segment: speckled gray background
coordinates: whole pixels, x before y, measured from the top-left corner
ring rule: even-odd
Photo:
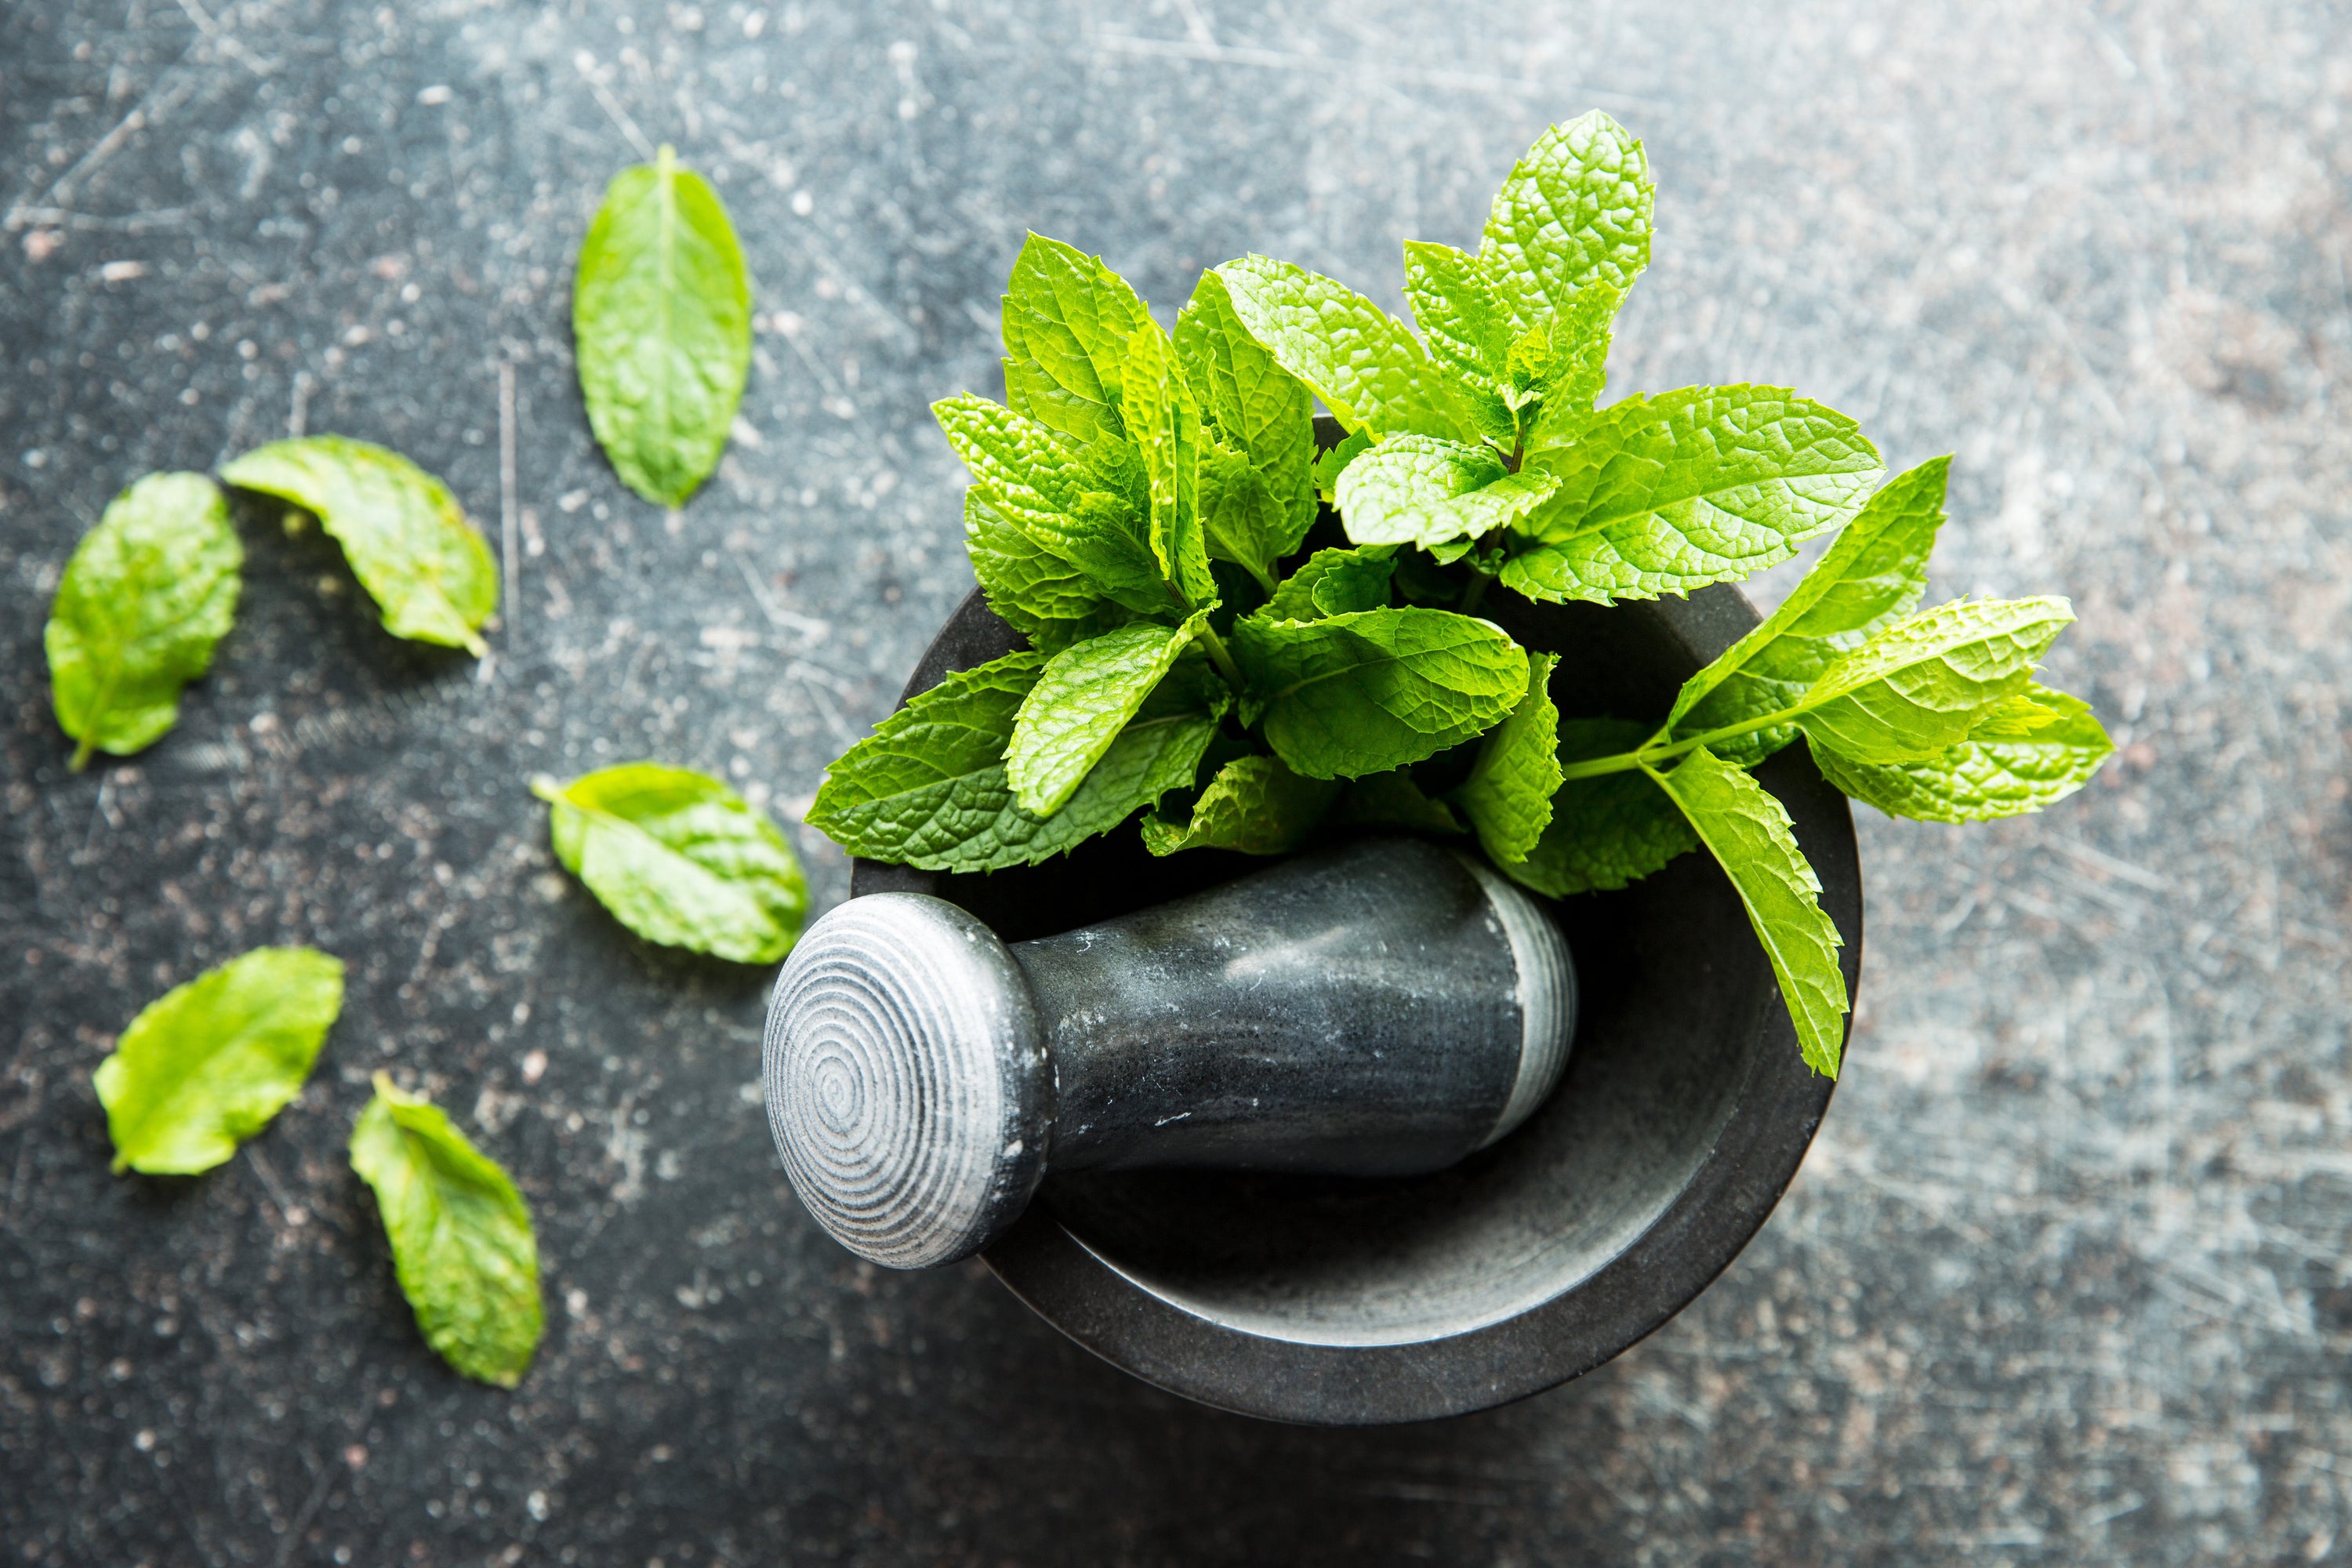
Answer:
[[[0,876],[0,1537],[9,1562],[475,1563],[2256,1563],[2352,1561],[2352,1068],[2346,1053],[2347,510],[2352,24],[2328,6],[2190,5],[1717,5],[869,4],[866,5],[4,0],[0,16],[0,666],[8,699]],[[1104,251],[1165,312],[1204,262],[1272,250],[1393,295],[1402,237],[1471,238],[1499,174],[1544,122],[1598,104],[1646,136],[1661,184],[1658,257],[1622,321],[1616,386],[1786,381],[1857,415],[1894,460],[1958,453],[1939,591],[2071,591],[2083,616],[2053,665],[2114,727],[2123,752],[2095,789],[2044,818],[1963,832],[1863,817],[1872,930],[1852,1069],[1806,1168],[1770,1227],[1695,1310],[1611,1367],[1521,1406],[1433,1426],[1334,1435],[1195,1409],[1093,1363],[973,1268],[901,1278],[860,1268],[802,1216],[777,1172],[752,1087],[763,977],[635,943],[553,868],[526,775],[646,752],[730,773],[789,816],[964,590],[952,466],[924,405],[958,388],[993,389],[992,299],[1025,226]],[[521,573],[480,665],[383,637],[331,546],[248,511],[246,607],[176,732],[131,763],[71,776],[47,705],[38,626],[70,546],[116,489],[150,468],[205,467],[292,426],[385,440],[444,474],[495,537],[510,508]],[[721,475],[677,518],[625,493],[589,442],[568,362],[569,260],[605,176],[661,138],[717,181],[747,242],[763,315],[750,395]],[[89,1072],[138,1005],[202,966],[265,941],[316,942],[352,963],[347,1009],[306,1095],[228,1166],[194,1182],[113,1179]],[[520,1176],[541,1226],[551,1324],[538,1366],[513,1395],[459,1383],[417,1341],[341,1143],[379,1066],[428,1086]],[[823,902],[846,890],[841,857],[800,834]],[[500,481],[500,367],[511,366],[512,495]]]

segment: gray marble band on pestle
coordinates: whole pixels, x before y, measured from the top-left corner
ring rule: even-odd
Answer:
[[[897,892],[850,900],[810,927],[779,974],[765,1036],[765,1090],[772,1129],[794,1189],[830,1234],[865,1258],[899,1268],[947,1264],[981,1249],[1019,1216],[1047,1171],[1191,1165],[1392,1177],[1438,1170],[1508,1134],[1558,1084],[1575,1024],[1576,981],[1565,943],[1541,904],[1471,858],[1419,840],[1370,839],[1286,861],[1212,890],[1055,937],[1005,946],[976,918],[939,899]]]

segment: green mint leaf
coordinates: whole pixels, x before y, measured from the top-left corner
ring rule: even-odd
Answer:
[[[1232,647],[1273,750],[1294,770],[1311,778],[1355,777],[1417,762],[1486,731],[1506,717],[1526,694],[1528,656],[1497,626],[1440,609],[1382,608],[1305,622],[1271,622],[1254,616],[1235,622]]]
[[[303,946],[255,949],[173,989],[140,1012],[94,1073],[93,1085],[107,1114],[116,1174],[129,1168],[148,1174],[195,1174],[222,1163],[300,1092],[342,1002],[342,963]]]
[[[1592,421],[1594,405],[1606,383],[1606,362],[1612,345],[1613,320],[1624,296],[1622,290],[1598,279],[1579,289],[1568,311],[1543,329],[1549,355],[1528,384],[1540,398],[1540,408],[1524,443],[1528,452],[1569,444],[1580,436]]]
[[[2056,596],[2010,601],[1955,601],[1890,626],[1832,663],[1803,698],[1798,723],[1814,743],[1859,763],[1902,763],[1926,757],[1964,738],[1998,703],[2026,689],[2035,661],[2074,618],[2067,600]]]
[[[1431,363],[1413,332],[1369,300],[1337,282],[1292,265],[1253,255],[1215,268],[1245,330],[1286,370],[1311,388],[1347,430],[1379,437],[1408,432],[1455,438],[1471,434],[1448,375]]]
[[[1655,192],[1643,145],[1603,112],[1594,111],[1547,131],[1516,165],[1495,199],[1484,234],[1480,258],[1489,276],[1515,300],[1521,329],[1546,314],[1569,315],[1580,292],[1598,282],[1622,294],[1649,262]]]
[[[648,941],[749,963],[774,963],[791,951],[807,914],[807,889],[796,855],[772,822],[719,781],[691,771],[642,761],[604,768],[563,784],[544,776],[532,780],[532,791],[551,806],[551,831],[555,854],[623,925]]]
[[[1149,538],[1149,517],[1137,505],[1132,484],[1142,476],[1140,460],[1105,447],[1083,455],[1068,449],[1047,427],[983,398],[963,394],[932,405],[940,426],[994,511],[1041,546],[1080,570],[1108,599],[1140,614],[1169,614],[1179,608],[1169,593]],[[1135,474],[1121,473],[1121,463],[1132,463]],[[1142,500],[1149,505],[1148,479]]]
[[[1899,476],[1879,489],[1775,613],[1684,685],[1666,721],[1667,729],[1696,735],[1794,707],[1833,659],[1916,605],[1926,588],[1927,561],[1941,522],[1949,458],[1937,458]],[[1794,737],[1793,726],[1781,726],[1721,742],[1711,748],[1727,760],[1751,766]]]
[[[1535,599],[1608,603],[1687,592],[1716,582],[1738,579],[1790,558],[1803,541],[1843,523],[1860,508],[1881,463],[1852,419],[1776,387],[1690,387],[1648,398],[1629,398],[1591,417],[1575,442],[1533,454],[1527,468],[1555,474],[1559,489],[1524,527],[1538,543],[1506,564],[1503,584]]]
[[[318,516],[323,529],[341,542],[354,575],[378,605],[384,629],[395,637],[467,650],[478,657],[488,651],[478,630],[499,605],[499,570],[490,550],[443,482],[395,451],[364,442],[331,435],[273,442],[239,457],[220,470],[224,483],[285,500]]]
[[[543,1331],[538,1248],[528,1206],[506,1172],[478,1151],[436,1106],[398,1091],[383,1072],[374,1074],[375,1095],[358,1119],[349,1146],[350,1165],[373,1191],[392,1253],[396,1277],[427,1344],[461,1375],[512,1389],[528,1369]]]
[[[110,501],[100,521],[79,543],[60,581],[44,632],[55,712],[64,731],[79,742],[70,765],[79,772],[95,750],[125,756],[150,745],[175,724],[182,688],[206,670],[216,645],[230,628],[240,591],[243,552],[219,488],[203,475],[167,472],[142,478]]]
[[[1496,296],[1479,258],[1440,244],[1410,240],[1404,243],[1404,291],[1432,355],[1472,385],[1504,382],[1510,348],[1520,331],[1507,302]]]
[[[1355,458],[1372,447],[1375,438],[1370,435],[1359,433],[1346,437],[1335,447],[1318,455],[1312,468],[1312,477],[1318,496],[1325,505],[1334,502],[1339,479]]]
[[[1342,786],[1336,783],[1303,778],[1272,756],[1252,755],[1227,762],[1195,802],[1188,820],[1181,823],[1156,814],[1142,823],[1142,841],[1152,855],[1164,856],[1188,848],[1214,847],[1257,855],[1283,854],[1296,848],[1315,827]]]
[[[1824,747],[1814,753],[1823,775],[1841,791],[1894,816],[1945,824],[1980,821],[2032,813],[2083,788],[2113,751],[2113,742],[2085,703],[2067,694],[2030,686],[2025,695],[2004,702],[1962,741],[1916,762],[1877,764],[1853,762]]]
[[[1512,473],[1491,448],[1416,435],[1389,437],[1349,464],[1337,484],[1337,499],[1349,539],[1360,545],[1415,544],[1428,549],[1457,540],[1474,540],[1519,519],[1543,503],[1559,483],[1553,475],[1532,469]]]
[[[1005,773],[1020,807],[1040,817],[1050,817],[1063,806],[1168,672],[1204,622],[1205,611],[1177,629],[1150,622],[1132,625],[1068,647],[1051,657],[1017,713],[1004,756]]]
[[[1210,437],[1202,440],[1198,455],[1198,504],[1208,557],[1240,566],[1263,586],[1271,580],[1271,564],[1297,547],[1290,535],[1290,517],[1267,487],[1265,476],[1245,455]]]
[[[966,545],[973,570],[992,610],[1035,646],[1049,652],[1125,625],[1132,613],[1102,593],[1084,572],[1045,548],[993,507],[977,486],[965,492]]]
[[[1504,867],[1510,876],[1538,891],[1557,899],[1581,892],[1614,890],[1649,875],[1699,844],[1687,819],[1654,778],[1637,770],[1565,781],[1553,796],[1550,820],[1525,861]],[[1621,720],[1591,719],[1562,721],[1559,757],[1565,763],[1622,753],[1637,748],[1652,732],[1647,725]]]
[[[1123,368],[1133,331],[1151,321],[1149,311],[1129,285],[1098,258],[1033,232],[1014,262],[1002,308],[1007,402],[1015,412],[1085,443],[1129,435],[1120,403]]]
[[[1255,559],[1226,558],[1255,570],[1297,551],[1318,512],[1312,471],[1316,455],[1312,394],[1250,334],[1236,313],[1225,284],[1215,272],[1203,273],[1192,300],[1179,314],[1175,341],[1184,377],[1201,404],[1202,415],[1226,447],[1247,459],[1263,479],[1263,493],[1278,510],[1279,520],[1259,522]],[[1208,477],[1204,463],[1202,509],[1209,514]],[[1216,551],[1216,527],[1212,523],[1212,552]],[[1232,548],[1245,547],[1236,535]]]
[[[1469,777],[1449,797],[1471,821],[1488,857],[1505,869],[1527,859],[1553,817],[1553,795],[1562,785],[1559,735],[1559,717],[1547,688],[1559,657],[1551,654],[1530,655],[1526,694],[1510,716],[1486,736]]]
[[[573,314],[578,374],[592,430],[621,479],[640,496],[660,506],[681,506],[716,468],[742,395],[751,359],[751,290],[740,248],[721,201],[701,177],[677,165],[673,149],[664,145],[655,164],[630,167],[613,178],[582,246],[575,279]]]
[[[1129,430],[1141,452],[1149,483],[1150,543],[1161,574],[1188,607],[1207,607],[1218,600],[1199,513],[1197,478],[1201,431],[1198,409],[1178,367],[1172,341],[1148,320],[1131,334],[1122,373],[1121,402]]]
[[[1389,772],[1359,778],[1350,783],[1328,818],[1336,826],[1397,828],[1409,831],[1454,835],[1468,831],[1445,802],[1429,797],[1404,772]]]
[[[1112,827],[1173,788],[1189,787],[1231,698],[1223,681],[1195,659],[1182,659],[1153,692],[1059,812],[1046,819],[1023,810],[1013,797],[1003,760],[1019,709],[1045,666],[1043,655],[1024,651],[950,676],[884,720],[874,733],[835,762],[805,819],[853,855],[939,870],[980,871],[1043,861]]]
[[[1779,983],[1807,1064],[1822,1076],[1836,1078],[1842,1056],[1848,997],[1837,954],[1843,937],[1819,904],[1820,882],[1796,842],[1791,820],[1784,807],[1742,768],[1721,761],[1701,747],[1664,777],[1663,784],[1737,889]]]
[[[1326,549],[1315,552],[1277,586],[1268,604],[1256,613],[1268,621],[1310,620],[1387,607],[1390,602],[1390,584],[1397,565],[1394,556],[1384,551]]]

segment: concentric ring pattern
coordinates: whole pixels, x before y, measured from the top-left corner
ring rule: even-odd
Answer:
[[[1041,1173],[1049,1125],[1042,1103],[1042,1041],[1027,984],[1004,947],[982,923],[952,904],[917,894],[884,894],[850,900],[807,931],[780,973],[770,1010],[765,1047],[765,1089],[771,1125],[787,1172],[804,1205],[835,1237],[861,1256],[892,1268],[920,1268],[954,1260],[980,1247],[1024,1206]]]

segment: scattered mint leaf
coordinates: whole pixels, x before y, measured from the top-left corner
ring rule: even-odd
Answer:
[[[1736,580],[1790,558],[1803,541],[1843,523],[1859,509],[1881,463],[1853,420],[1777,387],[1689,387],[1651,398],[1631,397],[1593,416],[1573,443],[1533,453],[1527,467],[1556,475],[1559,488],[1523,527],[1538,543],[1506,564],[1502,583],[1533,599],[1600,603],[1684,593],[1716,582]]]
[[[1006,776],[1023,810],[1049,818],[1064,805],[1204,624],[1205,612],[1179,627],[1140,622],[1073,646],[1051,657],[1017,713],[1004,756]]]
[[[305,947],[274,947],[251,951],[169,991],[137,1015],[92,1077],[116,1152],[111,1169],[153,1174],[195,1174],[223,1163],[299,1093],[341,1005],[343,965],[338,959]]]
[[[1791,820],[1784,807],[1743,769],[1716,758],[1702,746],[1661,780],[1739,894],[1782,991],[1805,1061],[1818,1073],[1835,1079],[1841,1061],[1849,999],[1836,953],[1843,940],[1819,903],[1820,881],[1796,843]]]
[[[1449,797],[1467,816],[1490,859],[1507,870],[1528,858],[1553,816],[1553,798],[1562,783],[1559,755],[1559,715],[1549,694],[1549,680],[1559,661],[1557,654],[1530,655],[1526,694],[1508,718],[1486,734],[1469,776]]]
[[[625,927],[649,941],[746,963],[772,964],[791,951],[807,914],[807,888],[795,853],[772,823],[721,782],[688,770],[642,761],[604,768],[563,784],[543,775],[531,781],[532,792],[551,805],[551,834],[557,857]]]
[[[59,584],[44,632],[54,709],[62,730],[78,742],[70,765],[79,772],[95,751],[127,756],[152,743],[175,724],[182,688],[206,671],[217,643],[230,629],[240,591],[243,553],[220,490],[207,477],[191,473],[163,473],[142,478],[111,500],[98,525],[79,542]]]
[[[1622,293],[1650,261],[1654,187],[1642,143],[1610,117],[1597,110],[1547,130],[1514,167],[1496,198],[1482,238],[1481,261],[1515,299],[1520,329],[1546,315],[1568,316],[1580,292],[1597,282]]]
[[[1002,306],[1007,403],[1015,412],[1086,444],[1129,435],[1120,398],[1124,363],[1134,331],[1151,322],[1149,311],[1130,286],[1099,258],[1033,232],[1014,262]]]
[[[1268,621],[1311,620],[1386,607],[1390,599],[1390,584],[1397,565],[1392,554],[1381,551],[1325,549],[1315,552],[1278,585],[1270,601],[1257,613]]]
[[[1352,289],[1293,265],[1253,255],[1215,268],[1245,330],[1287,371],[1313,390],[1347,431],[1380,437],[1408,432],[1454,438],[1472,435],[1449,376],[1431,363],[1412,331]]]
[[[1350,463],[1337,483],[1337,500],[1350,540],[1360,545],[1417,544],[1428,549],[1457,540],[1474,540],[1513,522],[1541,504],[1559,485],[1556,477],[1533,469],[1512,473],[1491,448],[1410,434],[1388,437]]]
[[[356,578],[377,604],[384,629],[395,637],[467,650],[478,657],[488,651],[478,630],[499,605],[499,571],[489,548],[443,482],[395,451],[347,437],[325,435],[270,443],[236,458],[220,471],[224,483],[268,494],[311,512],[341,544]]]
[[[2035,662],[2074,616],[2063,597],[2039,597],[2011,601],[1954,601],[1888,627],[1832,663],[1803,699],[1798,722],[1815,745],[1859,763],[1902,763],[1924,757],[1963,739],[1998,703],[2026,689]]]
[[[1336,826],[1400,828],[1408,831],[1457,835],[1468,831],[1449,805],[1424,794],[1405,772],[1398,771],[1364,776],[1350,783],[1328,818]]]
[[[1145,819],[1141,828],[1144,845],[1156,857],[1192,848],[1213,847],[1258,855],[1282,854],[1297,847],[1314,828],[1342,787],[1337,783],[1303,778],[1272,756],[1252,755],[1227,762],[1195,802],[1188,820],[1181,823],[1157,814]]]
[[[1197,472],[1201,432],[1198,408],[1179,370],[1172,341],[1149,321],[1131,334],[1122,373],[1121,402],[1129,429],[1140,449],[1149,480],[1150,543],[1162,576],[1189,608],[1205,608],[1216,604],[1217,595],[1199,514]]]
[[[1853,762],[1824,747],[1814,753],[1824,777],[1845,793],[1895,816],[1932,822],[1958,823],[1989,820],[2034,812],[2084,787],[2113,751],[2113,743],[2085,702],[2063,692],[2031,686],[2024,696],[2007,700],[1963,740],[1918,762],[1877,764]]]
[[[1269,519],[1258,525],[1254,561],[1227,556],[1246,567],[1261,568],[1297,551],[1318,512],[1312,469],[1316,456],[1312,394],[1251,335],[1239,319],[1222,278],[1213,271],[1202,275],[1192,300],[1180,313],[1175,337],[1180,364],[1206,420],[1225,449],[1246,458],[1260,475],[1265,497],[1277,509],[1278,523]],[[1234,549],[1250,548],[1248,542],[1235,537]],[[1203,468],[1203,512],[1209,512]]]
[[[1312,778],[1354,777],[1416,762],[1483,732],[1506,717],[1526,693],[1528,655],[1492,624],[1441,610],[1382,608],[1306,622],[1271,622],[1254,616],[1234,623],[1233,648],[1271,747],[1293,770]]]
[[[579,378],[592,430],[620,478],[637,494],[659,506],[682,506],[717,466],[745,388],[751,357],[751,290],[742,255],[724,205],[700,176],[678,166],[673,148],[663,145],[654,164],[632,166],[613,178],[583,244],[574,281],[573,322]]]
[[[1035,646],[1049,653],[1126,624],[1132,613],[1102,593],[1084,572],[1045,548],[997,510],[978,486],[965,491],[966,546],[974,572],[992,610]]]
[[[1633,770],[1565,781],[1553,795],[1549,821],[1525,861],[1504,868],[1514,879],[1549,897],[1617,889],[1649,875],[1699,844],[1686,818],[1651,774]],[[1633,751],[1652,732],[1649,726],[1628,721],[1587,719],[1562,721],[1559,758],[1568,763]]]
[[[397,1089],[383,1072],[374,1074],[375,1095],[358,1119],[348,1150],[352,1168],[373,1188],[391,1248],[396,1277],[429,1346],[462,1375],[512,1389],[528,1369],[543,1331],[538,1248],[528,1206],[507,1173],[476,1148],[437,1107]]]
[[[1345,437],[1337,446],[1318,455],[1312,468],[1312,479],[1319,500],[1327,505],[1335,501],[1338,480],[1355,458],[1370,448],[1374,442],[1374,437],[1360,433]]]

